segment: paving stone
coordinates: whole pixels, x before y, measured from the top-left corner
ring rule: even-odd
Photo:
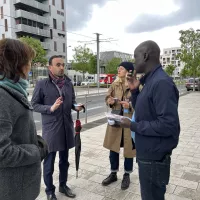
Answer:
[[[134,193],[129,193],[125,199],[126,200],[141,200],[141,196],[140,195],[132,194]]]
[[[130,177],[131,181],[130,187],[125,191],[121,191],[121,182],[124,172],[123,159],[123,151],[120,152],[120,166],[118,174],[118,181],[106,187],[101,186],[101,182],[110,174],[109,151],[102,146],[106,128],[106,124],[101,125],[85,131],[81,133],[82,144],[82,148],[79,173],[78,179],[75,178],[76,173],[75,166],[74,148],[70,150],[69,156],[70,166],[69,171],[68,184],[74,191],[77,195],[76,200],[141,200],[140,193],[140,187],[138,173],[138,166],[134,158],[134,170]],[[179,104],[179,116],[181,124],[181,132],[178,146],[174,150],[172,155],[170,183],[167,187],[166,200],[200,200],[200,122],[200,106],[199,101],[200,97],[200,93],[198,92],[181,97]],[[54,180],[56,187],[56,194],[59,200],[70,200],[68,198],[58,192],[59,178],[59,169],[58,165],[59,159],[57,154],[56,159],[54,176]],[[37,200],[46,200],[45,187],[43,180],[42,179],[41,188],[41,192]]]
[[[69,181],[69,185],[70,184],[74,186],[82,189],[87,189],[85,190],[92,191],[96,186],[97,188],[98,184],[94,182],[84,179],[80,178],[76,179],[77,178],[73,178],[73,179]]]
[[[174,193],[175,194],[181,197],[185,197],[193,200],[200,200],[200,191],[196,190],[194,190],[178,186],[177,186]]]
[[[183,179],[175,177],[170,177],[170,182],[171,184],[180,186],[192,189],[197,189],[198,185],[198,182],[190,181]]]
[[[178,196],[176,195],[171,194],[167,194],[165,195],[166,199],[167,200],[192,200],[192,199]]]

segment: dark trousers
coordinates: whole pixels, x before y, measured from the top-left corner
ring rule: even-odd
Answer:
[[[47,195],[56,193],[55,192],[55,187],[53,184],[54,162],[55,163],[56,152],[50,152],[46,158],[45,158],[44,162],[43,171],[44,181],[46,186],[46,190],[45,190]],[[68,174],[69,163],[68,160],[68,150],[64,150],[59,152],[59,182],[60,186],[62,186],[66,185]]]
[[[171,159],[170,155],[166,155],[161,161],[148,161],[137,159],[139,170],[139,176],[142,200],[163,200],[165,199],[166,185],[168,185],[170,174],[170,167]]]
[[[109,159],[110,157],[111,172],[117,172],[119,169],[119,153],[118,153],[111,151],[110,150],[110,154]],[[133,158],[125,158],[124,161],[124,169],[126,173],[131,173],[133,170]]]

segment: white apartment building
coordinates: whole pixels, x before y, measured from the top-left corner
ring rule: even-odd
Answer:
[[[175,66],[176,67],[174,72],[174,76],[178,77],[181,71],[184,67],[184,63],[179,60],[181,59],[177,58],[177,56],[180,52],[181,54],[181,48],[179,47],[174,47],[170,48],[167,48],[163,49],[163,56],[162,54],[160,60],[162,65],[164,69],[169,65],[171,64]]]
[[[41,41],[43,47],[47,52],[47,59],[53,55],[62,55],[65,59],[66,57],[66,13],[65,0],[0,0],[0,39],[5,38],[13,38],[15,39],[24,36],[28,36],[32,37]]]

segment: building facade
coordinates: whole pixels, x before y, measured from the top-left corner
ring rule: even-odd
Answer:
[[[24,36],[29,36],[39,40],[47,53],[47,60],[53,55],[62,55],[65,59],[66,57],[66,13],[65,0],[0,0],[0,39],[5,38],[11,38],[15,39]]]
[[[121,58],[122,61],[128,61],[133,60],[134,56],[131,54],[126,53],[117,51],[107,51],[103,52],[100,52],[100,59],[103,64],[105,64],[114,58]]]
[[[181,53],[181,48],[179,47],[175,47],[171,48],[167,48],[163,49],[163,56],[162,54],[160,60],[162,65],[164,69],[169,65],[174,65],[175,67],[174,74],[172,74],[176,77],[179,77],[180,74],[182,69],[184,68],[184,63],[179,60],[181,59],[177,58],[177,55]]]

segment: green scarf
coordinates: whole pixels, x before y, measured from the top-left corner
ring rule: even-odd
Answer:
[[[4,80],[0,80],[0,85],[5,85],[11,88],[16,90],[22,94],[26,97],[28,96],[27,87],[28,89],[29,82],[27,80],[20,78],[18,82],[14,83],[14,81],[7,78],[2,79]],[[2,78],[1,75],[0,78]]]

